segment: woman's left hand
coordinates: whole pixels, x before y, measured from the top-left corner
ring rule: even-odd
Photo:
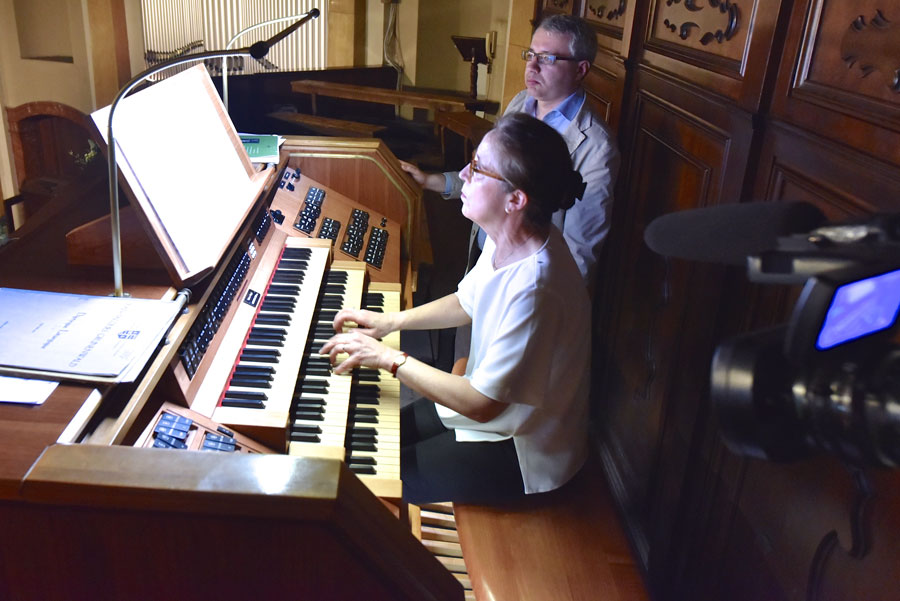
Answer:
[[[390,369],[394,357],[398,352],[367,335],[361,333],[355,330],[337,334],[328,340],[320,350],[320,354],[328,354],[333,366],[339,354],[345,353],[349,356],[333,368],[333,372],[339,374],[348,372],[354,368],[360,366],[382,369]]]

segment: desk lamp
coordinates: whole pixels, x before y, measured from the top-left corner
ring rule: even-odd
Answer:
[[[110,208],[112,241],[112,253],[114,284],[115,289],[113,295],[117,297],[125,296],[122,279],[121,238],[118,191],[118,172],[116,160],[115,141],[113,130],[113,118],[118,103],[137,85],[152,75],[177,65],[213,58],[225,58],[235,56],[247,56],[257,59],[264,57],[272,47],[310,20],[319,17],[320,11],[314,7],[293,24],[267,40],[257,42],[250,46],[233,50],[209,51],[170,59],[140,73],[125,84],[110,105],[107,133]]]

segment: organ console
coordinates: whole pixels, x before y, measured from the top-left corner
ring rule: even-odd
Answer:
[[[292,138],[284,145],[280,167],[272,171],[231,244],[209,276],[190,285],[192,300],[135,383],[97,386],[62,383],[41,406],[0,406],[0,598],[141,598],[178,593],[193,597],[215,591],[217,598],[284,597],[331,599],[462,599],[461,586],[413,536],[402,517],[399,451],[399,382],[386,373],[368,368],[337,376],[319,352],[336,311],[344,306],[395,311],[411,300],[418,263],[428,259],[419,192],[381,141],[370,140]],[[76,189],[26,225],[0,255],[2,286],[97,294],[108,292],[108,271],[71,256],[71,231],[103,215],[103,196],[96,188]],[[125,242],[125,291],[134,296],[160,299],[177,291],[166,270],[145,256],[130,264],[139,247]],[[399,335],[384,341],[399,348]]]

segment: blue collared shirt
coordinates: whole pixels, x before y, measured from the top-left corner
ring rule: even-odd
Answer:
[[[561,134],[575,118],[585,101],[585,93],[581,90],[577,90],[544,116],[542,120]],[[537,100],[529,96],[525,101],[523,108],[523,112],[536,117],[537,107]]]

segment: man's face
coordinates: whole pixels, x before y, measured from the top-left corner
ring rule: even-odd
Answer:
[[[553,102],[563,100],[577,89],[589,65],[587,61],[557,60],[553,65],[540,65],[536,58],[526,62],[525,77],[525,84],[530,95],[542,102]],[[560,57],[571,58],[570,43],[571,35],[552,33],[542,29],[537,29],[533,35],[530,48],[534,53],[552,54]]]

